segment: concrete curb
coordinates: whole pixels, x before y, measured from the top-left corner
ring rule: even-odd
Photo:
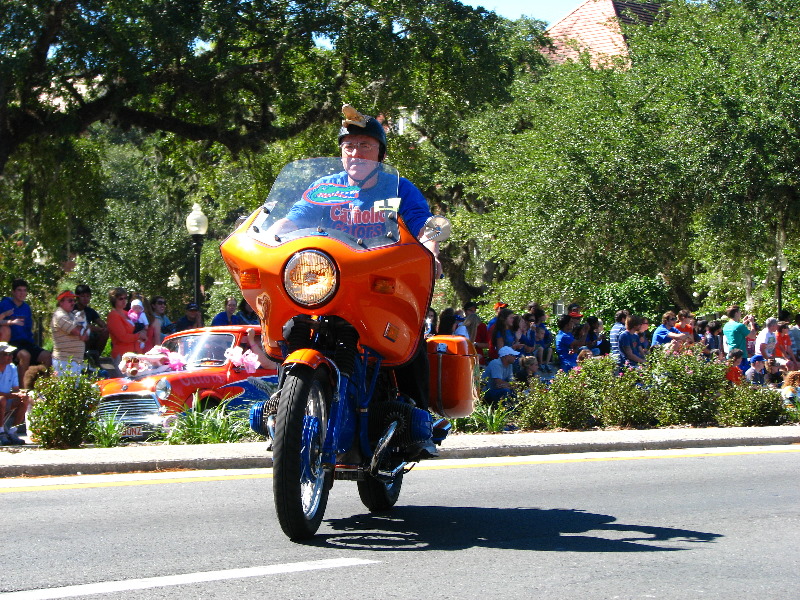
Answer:
[[[454,459],[643,450],[800,444],[800,425],[774,427],[632,430],[573,432],[547,432],[465,435],[455,435],[447,439],[440,451],[440,457]],[[144,472],[171,470],[194,470],[270,468],[273,462],[265,441],[248,443],[183,446],[150,445],[100,449],[48,450],[8,448],[0,453],[0,477],[28,477],[88,474]]]

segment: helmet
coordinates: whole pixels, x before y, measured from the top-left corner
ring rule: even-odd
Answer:
[[[339,145],[346,135],[366,135],[375,139],[379,142],[380,147],[378,160],[382,161],[385,155],[386,149],[386,135],[383,125],[374,117],[363,115],[356,110],[350,105],[344,105],[342,111],[345,118],[339,131],[338,138]]]

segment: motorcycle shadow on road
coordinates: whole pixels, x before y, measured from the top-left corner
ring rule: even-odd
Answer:
[[[390,512],[382,514],[364,514],[338,519],[327,519],[312,544],[360,550],[457,550],[478,547],[539,551],[592,552],[642,552],[687,550],[699,543],[711,543],[723,535],[686,529],[620,523],[612,516],[587,512],[577,509],[501,508],[426,506],[397,506]]]

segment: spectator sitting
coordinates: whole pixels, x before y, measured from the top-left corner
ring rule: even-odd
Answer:
[[[0,342],[0,445],[21,445],[25,442],[17,436],[16,432],[5,424],[10,421],[12,425],[23,422],[26,409],[27,397],[19,392],[19,380],[17,368],[13,363],[13,354],[16,348],[6,342]],[[13,415],[9,420],[9,415]]]
[[[745,353],[741,349],[735,348],[728,352],[728,368],[726,372],[726,378],[735,385],[741,385],[743,382],[743,373],[740,367]]]
[[[235,313],[237,309],[237,301],[232,297],[226,298],[224,306],[226,309],[219,313],[212,319],[211,326],[245,325],[246,323]]]
[[[677,317],[677,321],[674,327],[687,336],[686,341],[690,343],[696,341],[695,334],[695,318],[689,310],[683,309],[678,312]]]
[[[800,362],[798,362],[796,354],[793,350],[789,333],[790,325],[787,321],[779,321],[777,326],[776,335],[775,358],[779,363],[781,359],[786,360],[786,370],[792,371],[800,369]]]
[[[515,315],[512,324],[512,330],[514,333],[516,343],[514,346],[520,353],[526,356],[534,355],[535,349],[535,339],[534,335],[529,328],[529,321],[522,315]]]
[[[641,343],[639,334],[639,330],[641,323],[641,318],[635,315],[629,315],[626,319],[625,326],[626,330],[620,334],[618,342],[619,350],[619,354],[617,359],[619,368],[623,369],[627,366],[636,367],[645,361],[641,349]]]
[[[679,344],[690,342],[692,338],[689,335],[682,332],[675,327],[677,317],[673,311],[668,311],[662,315],[662,324],[657,327],[653,334],[651,346],[652,347],[670,342],[676,342]]]
[[[600,346],[603,340],[602,337],[602,323],[598,317],[593,316],[586,317],[587,332],[585,346],[590,349],[595,356],[597,356],[601,354]]]
[[[83,312],[89,331],[89,338],[86,344],[87,357],[97,366],[97,361],[104,351],[109,337],[109,333],[107,325],[98,312],[90,306],[92,295],[92,290],[87,284],[79,284],[75,289],[76,300],[74,310]]]
[[[761,386],[765,386],[765,360],[763,356],[757,354],[750,358],[750,368],[745,373],[745,379],[752,384]]]
[[[0,313],[0,342],[7,342],[11,336],[11,332],[10,325],[24,325],[24,319],[20,318],[12,318],[13,313],[13,309],[9,309],[4,312]]]
[[[239,317],[245,324],[256,325],[260,325],[260,320],[256,312],[252,308],[244,298],[238,304],[239,311],[237,314]]]
[[[777,388],[781,387],[784,381],[785,373],[776,362],[775,359],[766,359],[765,364],[766,371],[765,380],[768,386],[773,388]]]
[[[575,339],[572,333],[572,326],[573,318],[568,314],[562,314],[558,319],[557,324],[559,331],[556,336],[556,351],[560,361],[560,368],[564,371],[569,371],[577,365],[577,359],[576,350],[581,346]]]
[[[199,307],[196,303],[191,302],[186,305],[185,315],[183,316],[175,322],[175,332],[202,327],[203,327],[203,322]]]
[[[437,334],[438,328],[438,316],[436,310],[431,307],[429,307],[426,314],[425,337],[426,338],[430,337]]]
[[[551,332],[547,326],[547,315],[545,311],[539,308],[536,308],[530,312],[534,315],[537,332],[536,335],[537,345],[542,348],[542,353],[539,355],[540,365],[543,370],[547,372],[552,372],[552,363],[553,351],[552,347],[553,341],[553,337]],[[539,335],[539,330],[542,330],[542,336]]]
[[[466,317],[461,309],[457,309],[454,314],[455,323],[455,327],[453,335],[465,337],[465,338],[469,339],[469,332],[465,325]]]
[[[722,342],[721,336],[722,326],[721,321],[713,320],[707,324],[706,330],[702,337],[702,341],[707,349],[709,358],[721,359],[723,357]]]
[[[541,381],[541,375],[539,371],[539,360],[534,356],[525,356],[519,359],[519,368],[515,375],[516,379],[527,384],[535,382]]]
[[[452,335],[455,328],[455,312],[453,308],[447,307],[440,312],[437,333],[439,335]]]
[[[128,311],[128,319],[134,324],[134,333],[138,333],[141,331],[145,331],[145,337],[137,343],[138,351],[143,353],[146,349],[147,331],[150,325],[150,321],[144,311],[144,306],[142,300],[137,298],[130,301],[130,307]]]
[[[783,370],[787,370],[788,361],[783,358],[778,358],[776,354],[778,322],[777,318],[771,317],[766,319],[764,328],[758,334],[755,341],[755,354],[760,354],[766,359],[774,358],[776,362]]]
[[[650,340],[648,336],[649,329],[650,325],[648,317],[640,317],[641,321],[638,333],[639,333],[640,345],[640,353],[643,358],[646,356],[650,349]]]
[[[781,394],[784,406],[788,409],[794,410],[797,406],[798,400],[798,396],[800,396],[800,371],[793,371],[786,374],[781,390]]]
[[[51,330],[53,338],[53,367],[57,374],[69,374],[78,375],[82,372],[84,365],[85,344],[89,338],[89,332],[83,313],[78,314],[73,309],[76,303],[76,295],[71,291],[62,291],[57,298],[57,307],[51,318]]]
[[[39,364],[50,366],[52,361],[51,353],[35,344],[33,334],[33,322],[31,306],[25,301],[28,294],[28,283],[22,279],[14,279],[12,283],[12,296],[3,298],[0,302],[0,314],[4,314],[10,330],[8,343],[16,348],[14,358],[17,364],[19,383],[23,380],[25,372],[29,366]]]
[[[492,335],[490,350],[490,356],[494,355],[499,358],[499,349],[503,347],[509,347],[516,350],[523,345],[517,341],[513,330],[514,314],[510,309],[504,308],[499,311],[497,319]]]
[[[612,326],[609,332],[609,336],[610,354],[614,356],[619,356],[618,340],[621,333],[625,331],[625,323],[626,319],[629,315],[628,311],[624,309],[615,312],[615,322]]]
[[[495,311],[495,316],[488,321],[487,326],[491,336],[492,329],[495,325],[497,321],[500,311],[509,307],[506,302],[499,301],[494,304],[493,310]]]
[[[577,356],[577,364],[580,365],[585,361],[594,358],[594,353],[588,348],[583,347],[579,352]]]
[[[519,354],[520,353],[508,346],[503,346],[498,351],[498,357],[490,362],[486,369],[484,375],[488,382],[488,388],[484,395],[484,400],[490,404],[495,405],[501,400],[508,397],[514,398],[515,394],[511,386],[511,382],[513,378],[513,364]]]
[[[477,313],[477,304],[474,302],[469,302],[464,305],[463,309],[466,316],[464,324],[468,331],[470,340],[473,341],[479,357],[480,364],[485,365],[486,363],[485,354],[488,350],[489,346],[489,341],[488,328]]]

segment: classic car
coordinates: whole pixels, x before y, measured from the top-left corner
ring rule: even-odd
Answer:
[[[180,413],[193,406],[196,397],[205,409],[227,402],[227,408],[232,410],[245,407],[253,402],[269,397],[277,388],[277,372],[275,368],[265,369],[260,367],[253,373],[248,373],[245,366],[236,366],[226,355],[226,350],[239,346],[244,350],[249,348],[246,332],[251,326],[217,326],[184,331],[167,336],[162,345],[168,350],[181,356],[185,365],[179,370],[169,370],[153,374],[146,371],[134,377],[119,377],[98,382],[101,394],[98,412],[99,418],[112,418],[125,424],[124,438],[145,438],[164,429]],[[260,327],[254,326],[256,340],[260,339]]]

